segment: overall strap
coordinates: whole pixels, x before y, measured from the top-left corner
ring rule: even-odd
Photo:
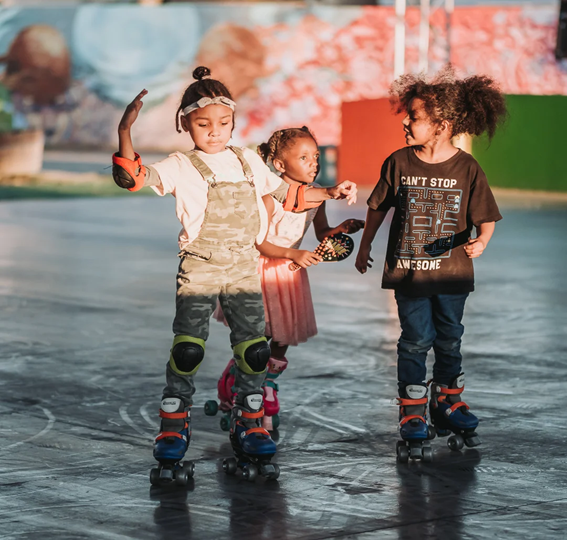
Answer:
[[[243,153],[242,148],[233,146],[226,146],[235,153],[241,164],[245,175],[248,182],[254,187],[254,178],[252,170],[249,164],[244,157]]]
[[[214,187],[216,185],[215,176],[213,172],[203,160],[198,156],[194,150],[190,150],[184,154],[189,158],[193,165],[198,171],[202,176],[207,183]]]

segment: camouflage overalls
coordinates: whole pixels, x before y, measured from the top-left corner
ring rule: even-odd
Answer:
[[[252,171],[239,147],[227,147],[233,151],[241,162],[246,181],[236,183],[228,182],[216,182],[214,174],[193,150],[186,154],[208,185],[208,201],[203,222],[198,237],[179,254],[181,259],[177,276],[176,315],[173,324],[174,339],[173,346],[183,342],[197,343],[204,348],[209,332],[209,322],[218,298],[231,330],[230,339],[237,365],[235,385],[236,393],[255,391],[261,393],[265,372],[255,373],[239,360],[244,357],[244,350],[251,344],[265,340],[265,321],[260,279],[257,269],[259,254],[255,247],[255,241],[260,229],[260,218]],[[166,371],[166,385],[163,396],[177,396],[183,399],[187,407],[192,405],[192,397],[195,391],[194,378],[197,369],[190,373],[185,373],[178,370],[171,356]]]

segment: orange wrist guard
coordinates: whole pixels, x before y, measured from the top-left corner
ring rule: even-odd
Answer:
[[[112,175],[115,182],[119,187],[127,189],[130,191],[139,191],[144,185],[144,181],[146,174],[146,169],[142,164],[141,158],[139,154],[135,153],[135,160],[130,160],[119,156],[116,152],[112,157]]]
[[[284,203],[283,207],[285,211],[291,211],[295,213],[302,212],[306,209],[305,192],[309,187],[306,185],[290,185],[288,191],[286,199]]]

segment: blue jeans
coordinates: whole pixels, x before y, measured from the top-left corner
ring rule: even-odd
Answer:
[[[427,297],[408,297],[396,291],[395,296],[397,302],[399,318],[402,331],[398,344],[398,386],[400,393],[408,384],[423,384],[426,379],[426,359],[428,351],[433,347],[435,354],[435,362],[433,368],[433,381],[443,384],[448,384],[461,373],[461,364],[462,358],[460,350],[464,328],[461,322],[468,293],[439,295]]]

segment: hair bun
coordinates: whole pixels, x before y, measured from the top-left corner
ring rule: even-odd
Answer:
[[[193,72],[193,78],[199,81],[205,78],[210,78],[211,74],[211,72],[209,68],[202,66],[198,66]]]

